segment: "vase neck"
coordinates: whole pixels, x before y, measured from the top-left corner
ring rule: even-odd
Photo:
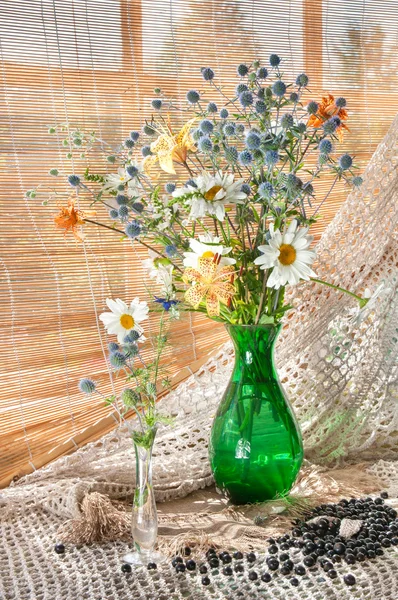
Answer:
[[[273,378],[277,377],[274,365],[273,352],[275,343],[279,333],[281,326],[253,326],[227,325],[226,328],[233,342],[235,351],[235,361],[234,372],[244,372],[253,380],[259,380]]]

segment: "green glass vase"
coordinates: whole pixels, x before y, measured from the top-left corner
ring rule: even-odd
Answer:
[[[235,350],[235,363],[231,378],[217,411],[211,431],[209,449],[211,467],[217,487],[235,504],[241,504],[261,502],[286,495],[291,488],[296,478],[303,460],[303,448],[300,430],[291,407],[280,384],[274,363],[273,350],[281,326],[267,325],[226,325],[227,330],[232,339]]]

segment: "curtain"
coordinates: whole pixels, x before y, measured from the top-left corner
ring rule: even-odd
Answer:
[[[45,187],[54,184],[48,170],[58,167],[65,176],[88,166],[92,171],[105,166],[95,153],[73,164],[67,157],[69,141],[62,131],[50,135],[49,128],[60,124],[95,132],[111,150],[151,116],[150,102],[158,86],[183,108],[186,90],[204,87],[199,68],[210,65],[227,94],[236,84],[235,65],[258,58],[266,61],[272,51],[283,57],[283,69],[290,78],[304,71],[310,76],[310,100],[328,91],[348,99],[350,133],[341,149],[355,148],[356,161],[363,168],[393,120],[397,104],[397,58],[398,14],[394,0],[239,0],[29,0],[0,0],[1,145],[0,196],[1,225],[0,248],[0,362],[2,374],[0,392],[0,485],[4,485],[116,427],[117,419],[99,398],[83,397],[76,387],[81,376],[91,376],[110,392],[121,384],[109,370],[106,359],[107,338],[98,319],[107,297],[146,298],[145,275],[141,262],[147,252],[120,242],[113,232],[86,226],[84,245],[61,235],[53,226],[58,200],[55,196],[47,206]],[[170,336],[175,349],[164,357],[175,383],[199,367],[226,338],[222,327],[200,316],[187,316],[174,324]],[[335,188],[322,211],[323,219],[314,226],[318,237],[348,193],[344,186]],[[36,193],[27,198],[26,191],[34,189]],[[104,172],[112,173],[111,163]]]

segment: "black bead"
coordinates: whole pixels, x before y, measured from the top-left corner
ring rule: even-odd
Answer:
[[[295,587],[297,587],[299,584],[299,580],[297,578],[293,577],[290,580],[291,585]]]
[[[316,548],[316,545],[311,541],[310,541],[306,543],[305,548],[309,553],[313,552]]]
[[[271,554],[275,554],[278,553],[278,547],[276,545],[272,545],[268,548],[268,552]]]
[[[290,549],[290,547],[288,543],[285,542],[280,545],[280,549],[285,551]]]
[[[54,548],[55,552],[58,554],[64,554],[65,550],[65,546],[61,543],[57,543]]]
[[[125,573],[131,573],[132,569],[130,564],[126,563],[121,566],[121,571]]]
[[[201,564],[199,568],[199,572],[202,574],[204,574],[208,572],[208,569],[206,565],[205,564]]]
[[[280,573],[283,575],[288,575],[291,571],[291,569],[284,565],[282,565],[280,569]]]
[[[209,548],[206,553],[206,557],[209,558],[213,557],[211,556],[216,556],[216,552],[214,548]]]
[[[282,561],[289,560],[290,558],[289,554],[285,553],[282,553],[279,557],[280,561]]]
[[[211,584],[210,580],[208,576],[205,576],[201,578],[202,585],[207,586]]]
[[[298,564],[294,569],[294,571],[296,574],[301,576],[305,574],[306,572],[306,570],[304,566],[300,564]]]
[[[377,547],[375,550],[375,554],[378,556],[382,556],[384,553],[383,549],[381,547]]]
[[[180,573],[185,572],[186,568],[185,564],[181,563],[178,563],[175,568],[175,569],[177,573],[182,572]]]
[[[209,560],[209,564],[211,568],[218,568],[219,566],[219,559],[216,557],[214,557]]]
[[[266,572],[261,575],[261,579],[262,581],[267,583],[271,581],[271,574],[268,572]]]
[[[191,554],[191,548],[188,546],[187,545],[184,549],[184,555],[186,556],[190,556]]]
[[[340,555],[336,554],[332,559],[333,563],[340,563],[342,559]]]
[[[310,556],[306,556],[303,561],[304,563],[307,567],[311,567],[315,565],[315,561],[311,554]]]
[[[231,576],[233,573],[233,571],[231,567],[229,566],[227,566],[223,568],[223,574],[227,576]]]
[[[375,499],[374,502],[376,505],[380,505],[384,504],[383,498],[381,497],[379,497]]]
[[[244,565],[242,563],[238,563],[234,565],[234,568],[235,572],[239,573],[240,572],[244,572]]]
[[[243,552],[237,551],[233,554],[233,558],[237,560],[243,559],[243,554],[241,553]]]
[[[267,541],[268,544],[275,545],[276,541],[274,538],[268,538]]]
[[[327,573],[328,575],[331,579],[335,579],[337,576],[337,571],[334,569],[329,569]]]
[[[150,570],[156,570],[157,568],[157,564],[153,562],[149,563],[148,562],[147,569]]]
[[[366,559],[366,554],[362,552],[358,552],[356,556],[357,561],[362,562]]]
[[[254,562],[256,561],[256,557],[255,553],[251,552],[246,555],[247,562]]]
[[[344,579],[343,577],[345,583],[350,586],[355,585],[356,581],[356,579],[354,575],[350,574],[348,574],[344,575]]]
[[[328,570],[333,569],[333,565],[332,563],[328,561],[324,561],[322,565],[323,570],[326,571],[330,571]]]
[[[248,575],[249,579],[252,581],[254,581],[258,579],[258,575],[257,572],[253,571],[250,571]]]
[[[367,554],[368,558],[375,558],[376,555],[375,550],[368,549]]]
[[[186,561],[186,568],[190,571],[194,571],[196,568],[196,562],[193,560],[191,559]]]
[[[339,542],[335,544],[334,543],[333,549],[335,552],[336,553],[340,555],[344,555],[346,551],[346,547],[343,543]]]
[[[228,564],[232,562],[232,558],[229,553],[225,553],[222,557],[221,559],[223,563],[224,564]]]
[[[300,529],[296,528],[295,527],[292,531],[292,535],[295,537],[299,537],[301,536],[301,532]]]
[[[275,571],[277,570],[279,566],[279,561],[275,558],[271,558],[271,557],[267,559],[267,564],[270,570]]]

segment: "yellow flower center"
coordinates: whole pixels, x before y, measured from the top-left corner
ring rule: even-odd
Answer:
[[[135,322],[133,317],[129,314],[122,314],[120,318],[120,322],[121,326],[127,330],[132,329],[135,323]]]
[[[288,244],[282,244],[279,249],[280,250],[280,254],[278,258],[279,261],[282,265],[287,266],[291,265],[296,259],[296,251],[294,247],[292,245]]]
[[[215,255],[212,251],[205,251],[202,255],[201,257],[204,258],[208,258],[213,259]]]
[[[208,201],[213,201],[218,192],[222,189],[223,189],[222,186],[216,185],[212,187],[204,194],[204,198]]]

